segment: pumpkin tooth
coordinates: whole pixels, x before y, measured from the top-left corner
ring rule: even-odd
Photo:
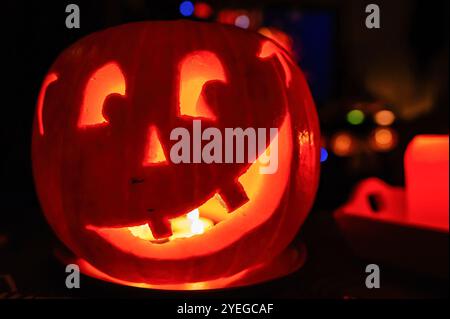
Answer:
[[[155,239],[161,239],[170,237],[173,233],[169,219],[162,217],[158,218],[152,218],[148,223],[148,224]]]
[[[230,184],[220,189],[218,192],[219,195],[226,207],[229,214],[246,203],[249,199],[247,195],[245,190],[240,182],[237,180]]]

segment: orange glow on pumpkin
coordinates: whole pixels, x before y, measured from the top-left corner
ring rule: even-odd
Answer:
[[[96,268],[85,260],[83,259],[79,259],[75,262],[82,270],[85,273],[89,276],[121,285],[124,285],[133,287],[149,289],[172,290],[204,290],[225,287],[239,280],[252,270],[257,269],[261,266],[258,265],[250,269],[246,269],[236,274],[208,281],[177,284],[160,284],[138,283],[118,279],[108,275]]]
[[[80,115],[78,121],[78,127],[84,127],[106,123],[108,122],[102,115],[103,103],[108,95],[115,94],[125,95],[125,79],[123,74],[117,63],[108,63],[94,72],[92,76],[90,77],[85,89]]]
[[[33,132],[33,171],[38,195],[46,217],[60,239],[75,254],[83,273],[119,284],[155,289],[202,289],[235,286],[244,279],[252,283],[268,280],[266,276],[255,278],[253,270],[278,258],[286,249],[309,213],[317,187],[319,174],[318,143],[320,136],[317,116],[307,83],[288,52],[266,37],[232,27],[189,21],[131,23],[99,31],[79,41],[61,54],[52,67],[60,76],[57,83],[49,89],[44,101],[45,138],[40,137],[38,111],[35,116]],[[190,134],[190,122],[198,118],[206,121],[203,127],[229,128],[277,128],[278,136],[264,145],[265,154],[259,146],[254,163],[240,162],[172,162],[168,157],[175,142],[168,134],[175,128],[186,128]]]
[[[54,82],[58,79],[58,75],[55,73],[49,73],[45,78],[42,85],[41,89],[39,93],[37,107],[37,115],[38,119],[39,131],[40,135],[44,135],[43,113],[43,109],[44,101],[47,89],[50,84]]]
[[[305,254],[295,249],[288,248],[275,258],[253,266],[231,275],[227,275],[219,278],[205,281],[168,284],[154,284],[143,282],[133,282],[119,279],[111,276],[103,272],[84,259],[80,258],[73,260],[65,260],[64,263],[74,263],[80,266],[83,273],[89,276],[121,285],[125,285],[139,288],[167,290],[204,290],[221,288],[229,286],[246,286],[261,281],[273,279],[286,274],[296,271],[304,262]]]

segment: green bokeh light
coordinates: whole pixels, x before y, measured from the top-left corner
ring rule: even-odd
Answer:
[[[347,120],[350,124],[354,125],[358,125],[362,123],[363,123],[365,117],[364,113],[360,110],[354,109],[347,113]]]

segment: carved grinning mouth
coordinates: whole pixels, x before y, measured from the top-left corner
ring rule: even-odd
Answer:
[[[225,201],[221,195],[217,192],[199,206],[188,213],[181,216],[169,219],[172,234],[168,237],[162,238],[156,238],[152,232],[151,228],[148,223],[134,226],[124,227],[118,227],[102,228],[103,231],[127,230],[130,234],[136,238],[157,244],[161,244],[181,238],[188,238],[205,233],[219,223],[229,218],[233,215],[233,211],[239,207],[245,204],[246,201],[238,206],[233,202]],[[257,170],[255,162],[253,163],[245,174],[252,174]],[[85,229],[98,232],[99,228],[95,226],[89,225]],[[238,182],[232,184],[239,189],[244,187]],[[228,190],[228,194],[233,191]]]
[[[276,209],[288,185],[292,151],[292,142],[290,117],[287,113],[278,132],[278,145],[279,157],[285,159],[279,162],[278,170],[273,174],[260,174],[261,163],[259,158],[252,163],[246,172],[236,180],[243,188],[249,200],[236,209],[229,210],[221,195],[215,193],[201,205],[182,216],[170,219],[170,224],[172,231],[172,236],[161,239],[155,239],[148,224],[144,224],[125,227],[99,227],[87,224],[86,229],[94,232],[108,242],[124,252],[130,253],[149,258],[157,254],[161,257],[170,259],[174,256],[191,256],[196,254],[199,247],[206,251],[210,250],[215,251],[235,241],[245,233],[269,219]],[[235,219],[238,223],[239,227],[232,226]],[[266,151],[270,151],[271,143]]]
[[[174,218],[170,220],[170,226],[172,231],[172,235],[166,238],[156,239],[153,234],[148,224],[130,227],[128,229],[132,235],[138,238],[156,243],[163,243],[180,238],[188,238],[193,236],[202,234],[210,229],[215,225],[228,217],[227,209],[222,200],[219,194],[216,193],[201,205],[188,213],[179,217]]]
[[[146,209],[151,213],[150,219],[147,225],[151,233],[150,237],[146,225],[140,225],[138,229],[131,228],[132,234],[139,234],[139,238],[145,238],[157,242],[164,242],[169,239],[184,238],[194,236],[192,235],[203,233],[206,224],[211,224],[211,222],[219,222],[224,219],[215,215],[209,207],[214,200],[219,202],[226,210],[226,212],[231,213],[246,203],[249,199],[244,188],[238,180],[228,183],[215,192],[216,193],[198,207],[185,214],[171,214],[172,218],[166,219],[164,215],[152,215],[156,212],[152,209]],[[200,208],[201,210],[202,218],[200,218]],[[181,218],[175,217],[181,216]]]

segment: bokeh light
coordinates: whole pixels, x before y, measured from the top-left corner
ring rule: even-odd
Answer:
[[[235,26],[245,29],[247,29],[248,28],[250,24],[250,20],[248,16],[246,15],[240,15],[236,17],[235,22]]]
[[[395,116],[393,112],[389,110],[381,110],[376,113],[375,112],[374,119],[375,123],[382,126],[388,126],[392,124],[395,120]]]
[[[346,132],[339,132],[334,135],[332,139],[331,145],[333,153],[334,153],[338,156],[348,156],[352,154],[355,148],[355,141],[352,135]]]
[[[233,10],[226,9],[219,11],[217,17],[217,21],[224,24],[234,24],[237,16],[244,14],[243,13],[243,11],[239,11]]]
[[[195,4],[194,9],[194,15],[198,18],[204,19],[208,19],[212,14],[213,10],[209,4],[204,2],[199,2]]]
[[[190,1],[184,1],[180,4],[179,8],[181,15],[185,16],[186,17],[191,16],[194,12],[194,6],[192,2]]]
[[[376,128],[372,134],[372,140],[371,144],[374,149],[378,151],[385,152],[390,150],[394,148],[396,144],[397,140],[396,134],[395,131],[390,128],[383,127],[381,128]]]
[[[347,120],[350,124],[355,125],[357,125],[362,124],[365,118],[365,117],[364,113],[361,110],[355,109],[347,113]]]
[[[326,149],[327,148],[321,147],[320,152],[320,162],[325,162],[328,158],[328,153]]]

